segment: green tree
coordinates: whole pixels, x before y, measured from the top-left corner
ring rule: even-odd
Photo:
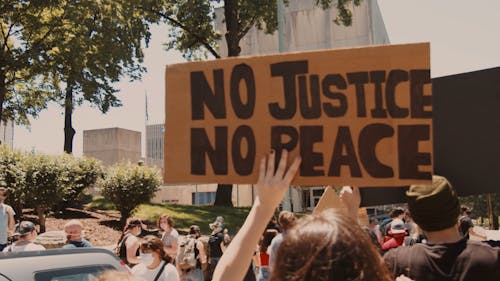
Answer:
[[[472,195],[468,196],[460,197],[460,201],[462,205],[466,206],[472,209],[472,216],[475,217],[489,218],[488,199],[488,194],[481,194],[479,195]],[[494,229],[498,229],[498,218],[496,214],[500,214],[500,194],[496,193],[491,194],[492,213],[493,217],[497,217],[496,221],[493,221],[493,225]]]
[[[25,178],[23,191],[26,205],[35,209],[35,211],[39,218],[40,228],[40,232],[45,232],[46,212],[50,210],[62,200],[64,189],[64,178],[65,174],[63,171],[65,164],[60,157],[51,156],[42,154],[36,154],[31,153],[26,154],[24,168],[25,166]]]
[[[158,189],[161,180],[158,171],[154,168],[144,166],[140,166],[136,164],[126,163],[128,164],[121,164],[111,167],[104,179],[99,182],[103,190],[103,196],[114,204],[121,214],[120,223],[124,226],[128,217],[129,217],[135,208],[141,204],[150,202],[155,193]]]
[[[5,121],[10,119],[19,124],[29,125],[28,116],[35,116],[46,107],[47,103],[55,92],[50,73],[46,71],[44,64],[41,59],[41,55],[50,50],[51,46],[46,43],[49,36],[60,31],[61,22],[65,19],[66,6],[63,1],[47,1],[41,0],[25,1],[3,0],[0,5],[0,120]]]
[[[241,40],[253,26],[270,34],[274,33],[278,29],[277,0],[189,0],[175,1],[166,1],[165,8],[158,13],[172,25],[169,41],[166,45],[168,49],[176,49],[182,52],[187,59],[195,59],[200,58],[200,52],[206,56],[207,51],[216,58],[221,57],[217,51],[217,44],[222,37],[214,28],[215,12],[214,7],[221,5],[224,9],[224,22],[227,30],[225,36],[229,57],[239,56],[241,49],[239,45]],[[361,0],[315,0],[315,4],[325,9],[335,7],[339,12],[334,22],[349,27],[352,23],[352,12],[349,8],[352,2],[355,6],[360,6]],[[232,185],[219,184],[217,189],[215,205],[226,206],[232,206]],[[289,0],[284,0],[284,5],[288,4]]]
[[[22,209],[25,198],[23,190],[25,175],[23,164],[25,155],[21,152],[16,150],[13,150],[4,145],[0,145],[0,187],[8,188],[9,192],[7,201],[14,209],[18,218],[22,215]]]
[[[142,49],[142,42],[148,43],[150,38],[149,24],[159,18],[149,17],[137,7],[146,3],[155,3],[159,1],[146,1],[126,0],[122,1],[108,0],[82,0],[77,2],[69,1],[66,11],[66,19],[61,27],[61,32],[55,33],[47,39],[53,47],[49,52],[44,53],[43,58],[49,71],[54,77],[54,87],[58,89],[57,100],[64,109],[64,151],[72,154],[74,131],[72,117],[75,106],[79,106],[85,101],[98,108],[102,113],[106,113],[112,107],[121,106],[121,102],[116,96],[118,89],[113,85],[126,75],[131,80],[141,79],[141,73],[146,70],[141,66],[144,55]]]
[[[61,183],[64,187],[62,198],[57,207],[58,210],[63,210],[72,204],[77,203],[79,197],[85,189],[90,187],[97,183],[98,179],[102,178],[104,172],[100,161],[93,158],[82,157],[80,158],[76,158],[71,155],[65,154],[60,156],[59,161],[65,164],[62,166]]]
[[[173,27],[169,36],[169,41],[166,45],[168,49],[176,49],[182,52],[187,59],[198,59],[201,53],[208,53],[217,58],[221,57],[217,50],[217,45],[222,36],[215,29],[214,23],[215,17],[214,7],[224,7],[224,22],[227,30],[224,35],[227,44],[228,56],[238,56],[242,50],[239,45],[241,40],[253,26],[270,34],[274,33],[278,29],[277,0],[255,0],[251,1],[241,0],[187,0],[177,1],[167,0],[162,10],[158,11],[159,15],[170,23]],[[356,6],[360,6],[361,0],[314,0],[316,5],[326,9],[334,7],[340,12],[334,22],[349,27],[352,23],[352,12],[350,8],[351,2]],[[289,0],[284,0],[284,5],[288,4]]]

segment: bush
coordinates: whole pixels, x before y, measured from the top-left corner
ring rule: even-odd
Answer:
[[[126,220],[135,208],[141,204],[149,202],[152,198],[157,190],[161,180],[157,169],[144,166],[140,166],[135,164],[128,163],[112,166],[108,172],[106,177],[102,180],[100,184],[103,189],[103,196],[114,204],[119,212],[121,213],[121,224],[125,225]]]
[[[75,158],[71,155],[66,154],[59,157],[59,161],[64,164],[61,171],[62,183],[64,187],[61,201],[56,209],[63,210],[68,207],[79,207],[81,204],[80,199],[85,198],[81,196],[85,189],[96,184],[97,180],[103,176],[103,170],[100,161],[93,158],[82,157],[80,158]]]
[[[34,208],[40,220],[40,232],[45,232],[45,212],[51,209],[62,200],[64,188],[65,163],[57,157],[41,154],[27,154],[25,161],[25,185],[23,189],[27,205]]]
[[[0,145],[0,187],[6,187],[9,191],[7,201],[14,209],[17,217],[22,215],[23,202],[26,200],[23,191],[25,174],[25,170],[23,166],[25,155],[19,151],[13,150],[3,145]]]

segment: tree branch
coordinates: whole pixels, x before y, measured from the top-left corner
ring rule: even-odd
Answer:
[[[11,31],[14,25],[13,22],[9,27],[9,28],[6,35],[4,32],[4,29],[0,27],[2,34],[4,40],[2,48],[4,48],[6,47],[8,52],[10,53],[11,51],[10,47],[8,45],[8,39]]]
[[[254,15],[254,16],[248,25],[239,32],[238,36],[238,40],[241,40],[248,32],[254,25],[255,22],[257,18],[257,15]]]
[[[198,35],[194,32],[190,30],[184,25],[180,22],[173,18],[161,12],[157,12],[159,16],[163,17],[171,23],[187,32],[188,33],[200,42],[213,56],[218,59],[221,58],[221,57],[209,43],[205,41],[202,37]]]

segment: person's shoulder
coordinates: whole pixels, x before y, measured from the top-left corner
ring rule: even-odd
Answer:
[[[398,259],[398,257],[403,257],[408,255],[413,252],[421,250],[419,249],[426,246],[423,244],[414,244],[416,245],[408,246],[402,246],[388,250],[383,256],[384,260],[391,259]]]
[[[93,247],[91,243],[87,240],[83,239],[81,243],[82,245],[82,247]]]
[[[45,250],[47,249],[43,246],[38,244],[32,243],[31,243],[27,245],[26,246],[24,250],[27,251],[32,251]]]
[[[130,272],[133,274],[140,272],[144,272],[146,268],[144,264],[143,263],[139,263],[137,264],[130,269]]]
[[[500,256],[500,248],[496,247],[494,247],[488,243],[484,242],[478,241],[467,240],[467,246],[466,246],[471,252],[476,253],[481,253],[479,252],[485,253],[489,253]]]
[[[167,263],[169,264],[166,264],[164,271],[162,275],[163,275],[165,281],[172,281],[177,280],[179,279],[179,275],[177,270],[175,266],[174,267],[171,263]]]
[[[176,229],[172,229],[171,236],[178,237],[179,237],[179,234],[177,230]]]
[[[66,249],[73,248],[77,248],[77,246],[71,243],[70,243],[63,245],[63,247],[61,248]]]
[[[3,206],[7,212],[9,212],[13,214],[14,215],[15,215],[15,211],[14,210],[11,206],[4,203]]]

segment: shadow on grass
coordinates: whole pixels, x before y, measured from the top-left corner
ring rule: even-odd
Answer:
[[[121,225],[119,220],[106,220],[99,222],[100,225],[104,225],[105,226],[121,232],[123,229]]]
[[[58,212],[54,213],[53,217],[59,219],[74,219],[97,218],[84,210],[81,210],[72,208],[68,208],[60,212]]]

